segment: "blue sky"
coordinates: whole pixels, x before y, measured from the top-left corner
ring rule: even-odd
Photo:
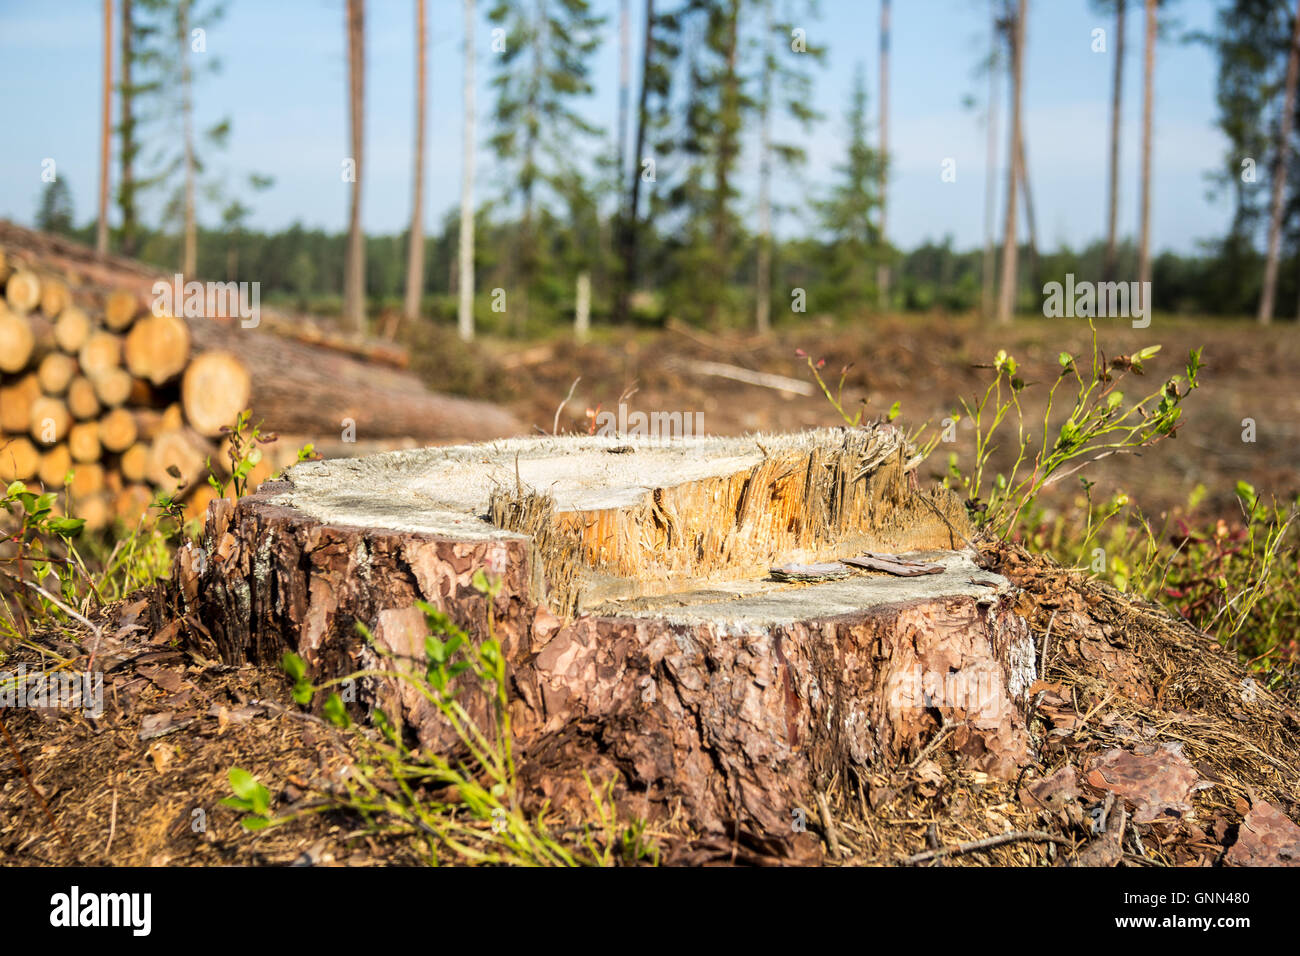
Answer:
[[[223,60],[222,73],[204,79],[196,94],[200,123],[231,116],[231,146],[210,161],[233,182],[254,171],[272,175],[276,185],[254,200],[253,226],[276,230],[294,223],[340,231],[346,223],[347,191],[338,174],[347,143],[343,0],[228,0],[227,16],[207,34],[208,51]],[[889,238],[905,248],[950,234],[960,248],[980,245],[983,233],[985,135],[981,119],[988,81],[976,69],[988,46],[988,0],[894,0],[891,129],[893,161]],[[0,152],[0,216],[30,223],[38,203],[42,159],[53,158],[72,191],[78,223],[93,216],[97,161],[101,9],[99,0],[0,0],[0,74],[3,78],[6,140]],[[1104,233],[1111,55],[1091,52],[1092,29],[1113,26],[1084,0],[1030,0],[1025,103],[1028,154],[1041,244],[1083,246]],[[1205,173],[1220,164],[1226,143],[1214,127],[1214,62],[1208,50],[1169,39],[1158,47],[1152,238],[1157,249],[1192,252],[1198,240],[1222,234],[1230,215],[1226,202],[1206,199]],[[409,0],[371,0],[367,5],[367,151],[364,226],[371,233],[398,233],[409,219],[413,125],[413,3]],[[844,151],[844,110],[857,64],[866,68],[874,110],[878,55],[879,0],[822,0],[820,18],[807,24],[811,41],[827,46],[826,66],[817,71],[814,102],[827,118],[805,142],[811,159],[802,181],[780,179],[776,186],[777,202],[801,206],[826,186]],[[426,220],[431,232],[458,200],[460,173],[461,0],[429,0],[430,34]],[[1133,10],[1129,18],[1120,197],[1121,232],[1135,233],[1141,84],[1141,16]],[[616,0],[595,0],[609,18],[595,73],[597,91],[584,108],[592,119],[612,131],[617,105]],[[480,134],[491,105],[488,25],[481,20],[477,31]],[[1210,0],[1184,0],[1174,8],[1181,29],[1212,28],[1215,13]],[[499,187],[486,151],[479,149],[478,193],[484,199]],[[944,159],[956,160],[957,182],[940,181]],[[634,0],[634,46],[641,31],[641,0]],[[750,148],[744,175],[751,188],[756,175]],[[200,219],[214,225],[217,213],[210,208]]]

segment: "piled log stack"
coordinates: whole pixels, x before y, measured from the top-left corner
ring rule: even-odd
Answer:
[[[75,295],[63,278],[14,263],[6,256],[0,267],[0,373],[0,480],[18,480],[70,493],[75,511],[93,531],[105,527],[114,516],[128,518],[148,504],[156,491],[177,489],[197,507],[207,504],[204,492],[195,493],[209,461],[219,468],[221,427],[231,423],[252,398],[248,375],[232,355],[214,350],[195,354],[186,322],[170,315],[152,315],[136,295],[125,290]]]
[[[248,407],[265,432],[279,432],[281,441],[259,449],[264,457],[251,476],[253,486],[295,459],[297,448],[309,442],[344,457],[381,448],[502,437],[523,430],[511,415],[491,405],[433,394],[412,374],[383,361],[370,361],[354,347],[346,350],[250,328],[224,317],[178,317],[155,307],[147,272],[107,269],[86,250],[69,243],[50,251],[46,237],[40,239],[0,248],[0,482],[22,481],[70,494],[73,512],[96,531],[117,518],[132,521],[161,490],[179,496],[192,516],[200,515],[215,495],[205,477],[229,466],[227,430]],[[19,231],[6,223],[6,242]]]

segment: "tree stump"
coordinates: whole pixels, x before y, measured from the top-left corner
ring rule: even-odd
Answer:
[[[360,622],[397,658],[422,659],[425,623],[414,602],[432,603],[477,637],[485,635],[489,601],[470,582],[477,570],[500,576],[501,589],[492,605],[493,629],[510,662],[513,725],[537,789],[559,805],[586,794],[580,771],[618,770],[626,793],[653,810],[680,806],[697,830],[744,836],[796,857],[808,849],[793,823],[832,774],[890,769],[917,756],[943,723],[954,725],[943,741],[970,767],[1006,778],[1028,759],[1023,703],[1035,676],[1035,648],[1008,581],[976,565],[967,518],[950,492],[917,490],[904,439],[891,425],[775,436],[657,440],[626,437],[538,438],[300,464],[247,499],[211,503],[201,544],[185,546],[175,567],[174,590],[204,651],[228,662],[273,661],[292,648],[317,676],[336,676],[376,664],[375,651],[356,634]],[[855,570],[832,581],[792,582],[773,579],[772,566],[835,561],[868,552],[904,554],[941,565],[943,572],[911,577]],[[425,746],[451,746],[450,732],[410,689],[382,679],[364,688],[363,701],[400,715]]]

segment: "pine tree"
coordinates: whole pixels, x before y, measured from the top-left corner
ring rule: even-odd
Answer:
[[[763,34],[761,44],[761,63],[757,79],[760,91],[757,101],[760,130],[760,178],[758,196],[758,232],[756,262],[755,321],[757,331],[764,334],[770,327],[772,239],[772,214],[771,183],[774,170],[795,176],[808,159],[802,145],[791,142],[772,142],[772,122],[778,110],[783,111],[797,123],[806,138],[821,115],[810,106],[812,99],[812,78],[808,63],[821,61],[825,48],[808,43],[807,26],[816,12],[815,1],[786,6],[786,13],[800,15],[799,25],[792,20],[775,22],[773,18],[774,0],[759,0],[763,15]]]
[[[43,231],[67,235],[74,233],[74,212],[70,191],[65,180],[60,177],[46,184],[41,194],[36,220],[37,228]]]
[[[121,253],[128,257],[136,255],[138,248],[138,218],[136,194],[135,162],[141,149],[137,133],[136,96],[149,92],[149,87],[137,86],[133,79],[133,71],[140,58],[138,41],[140,32],[133,15],[133,0],[121,0],[120,38],[119,121],[116,131],[118,137],[119,175],[116,196],[120,217]]]
[[[641,55],[641,86],[639,90],[633,160],[624,211],[620,222],[619,243],[621,261],[615,319],[622,324],[628,320],[630,297],[640,274],[643,233],[653,225],[653,213],[659,204],[649,203],[651,212],[643,223],[641,197],[644,185],[658,180],[650,178],[656,165],[649,153],[652,137],[661,133],[667,122],[669,97],[672,89],[672,75],[681,50],[678,44],[679,22],[676,12],[658,12],[655,0],[645,0],[645,27]]]
[[[844,163],[836,167],[837,182],[826,199],[816,204],[821,225],[832,241],[827,268],[828,280],[824,292],[824,304],[830,309],[856,309],[876,298],[877,266],[887,258],[879,228],[881,156],[869,139],[868,96],[864,71],[860,66],[856,73],[850,106],[845,115],[848,132],[848,148]]]
[[[516,334],[527,329],[530,297],[538,292],[545,256],[539,237],[539,214],[565,189],[569,162],[583,140],[599,133],[577,110],[575,100],[593,93],[589,61],[599,46],[603,18],[592,14],[590,0],[500,0],[489,10],[489,19],[502,34],[495,35],[493,50],[499,55],[492,83],[497,95],[494,113],[495,131],[489,143],[507,172],[506,200],[518,202],[520,219],[515,246],[515,275],[519,289],[508,305]]]
[[[742,0],[686,0],[675,24],[685,56],[683,93],[680,102],[680,123],[665,132],[656,152],[662,160],[656,178],[670,177],[670,185],[655,191],[651,210],[674,235],[664,244],[665,285],[672,300],[687,319],[718,324],[723,312],[735,306],[730,287],[738,262],[739,215],[735,207],[739,194],[737,176],[744,123],[756,106],[742,73],[740,36]]]
[[[225,147],[231,125],[227,118],[200,132],[194,129],[194,88],[199,79],[220,69],[218,57],[207,51],[206,31],[222,17],[222,6],[202,0],[134,0],[138,11],[133,56],[144,74],[143,83],[134,88],[135,97],[145,99],[149,107],[145,117],[163,125],[157,141],[167,144],[179,143],[178,147],[163,146],[156,151],[150,174],[135,181],[132,189],[160,189],[164,191],[164,225],[180,223],[182,240],[182,272],[188,276],[197,270],[199,197],[212,201],[219,197],[219,184],[205,177],[206,168],[200,149]]]

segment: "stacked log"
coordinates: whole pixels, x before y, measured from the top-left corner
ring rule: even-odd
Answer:
[[[0,481],[20,480],[44,490],[67,491],[73,500],[65,505],[96,531],[107,524],[116,510],[115,494],[138,482],[126,481],[121,464],[127,452],[135,446],[140,430],[137,417],[149,417],[157,404],[175,398],[164,393],[134,388],[137,376],[127,367],[124,341],[147,315],[137,297],[105,296],[75,287],[66,277],[41,269],[39,263],[27,263],[19,256],[5,255],[8,274],[4,276],[0,312]],[[167,360],[189,362],[189,342],[185,341],[183,354],[173,347]],[[155,485],[150,491],[174,490],[174,483]],[[154,353],[167,353],[167,343],[153,346]],[[182,414],[174,427],[186,429]]]
[[[252,487],[294,460],[299,445],[349,443],[359,436],[370,451],[375,441],[413,438],[423,443],[499,437],[523,430],[514,418],[493,406],[429,393],[416,377],[385,362],[373,363],[356,354],[248,328],[223,316],[178,317],[161,308],[143,266],[95,257],[80,247],[1,223],[0,238],[22,244],[0,248],[0,478],[71,494],[71,510],[95,531],[116,517],[129,518],[161,491],[180,499],[196,518],[215,495],[206,479],[212,472],[223,478],[230,466],[229,443],[222,438],[243,410],[252,408],[254,423],[286,437],[276,444],[256,447],[262,459],[250,477]]]

